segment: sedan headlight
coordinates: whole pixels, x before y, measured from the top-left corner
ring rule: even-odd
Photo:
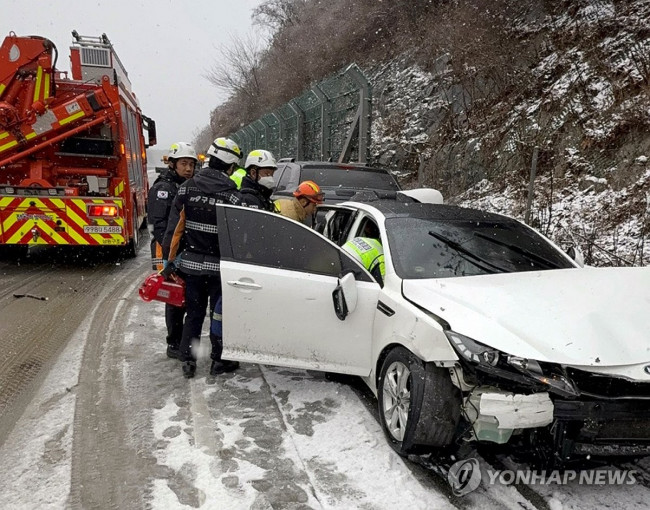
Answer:
[[[549,391],[554,390],[558,393],[564,396],[578,396],[579,392],[572,380],[561,373],[561,367],[550,364],[544,364],[544,369],[538,361],[514,356],[507,356],[507,363],[528,376],[549,387]]]
[[[445,332],[455,349],[467,360],[475,363],[493,366],[497,365],[501,353],[497,350],[480,343],[470,338],[450,330]]]
[[[514,375],[521,381],[528,380],[530,384],[534,382],[546,388],[547,390],[566,397],[578,396],[579,392],[572,381],[564,374],[560,365],[549,363],[541,363],[537,361],[504,353],[451,330],[446,330],[446,335],[458,353],[466,360],[474,364],[479,368],[497,377],[501,376],[512,381]]]

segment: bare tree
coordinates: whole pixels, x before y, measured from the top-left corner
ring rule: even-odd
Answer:
[[[193,134],[193,144],[198,153],[205,153],[212,142],[214,138],[211,126],[207,125],[202,128],[196,130]]]
[[[306,4],[308,0],[266,0],[253,10],[252,15],[255,24],[263,27],[267,27],[274,34],[288,26],[294,25],[298,22],[300,11]]]
[[[220,58],[205,75],[211,83],[231,96],[237,96],[244,100],[251,110],[257,110],[260,96],[260,81],[259,76],[264,52],[260,38],[250,35],[245,38],[233,36],[229,45],[220,45],[219,50]]]

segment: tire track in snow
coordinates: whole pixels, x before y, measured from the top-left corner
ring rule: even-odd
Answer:
[[[123,382],[124,353],[121,349],[128,317],[127,308],[131,300],[137,299],[136,287],[140,284],[150,261],[141,254],[139,258],[124,265],[118,277],[108,285],[112,288],[97,306],[92,322],[80,370],[77,401],[74,424],[69,508],[99,509],[144,508],[151,487],[148,482],[150,453],[138,448],[138,439],[131,433],[139,418],[136,412],[129,405],[130,399]]]

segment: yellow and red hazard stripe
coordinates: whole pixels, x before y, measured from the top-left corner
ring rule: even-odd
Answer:
[[[104,199],[71,197],[15,196],[0,196],[0,244],[77,245],[116,246],[126,244],[127,235],[124,217],[124,202],[120,199]],[[104,205],[114,205],[117,209],[117,215],[111,218],[89,217],[87,212],[88,206],[93,204]]]

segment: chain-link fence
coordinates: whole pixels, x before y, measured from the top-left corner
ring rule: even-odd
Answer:
[[[255,149],[270,150],[278,158],[294,158],[299,160],[335,161],[344,162],[353,161],[364,163],[368,162],[370,139],[371,107],[371,87],[368,80],[356,64],[352,64],[345,70],[314,85],[299,96],[234,133],[229,136],[240,145],[245,152]]]

